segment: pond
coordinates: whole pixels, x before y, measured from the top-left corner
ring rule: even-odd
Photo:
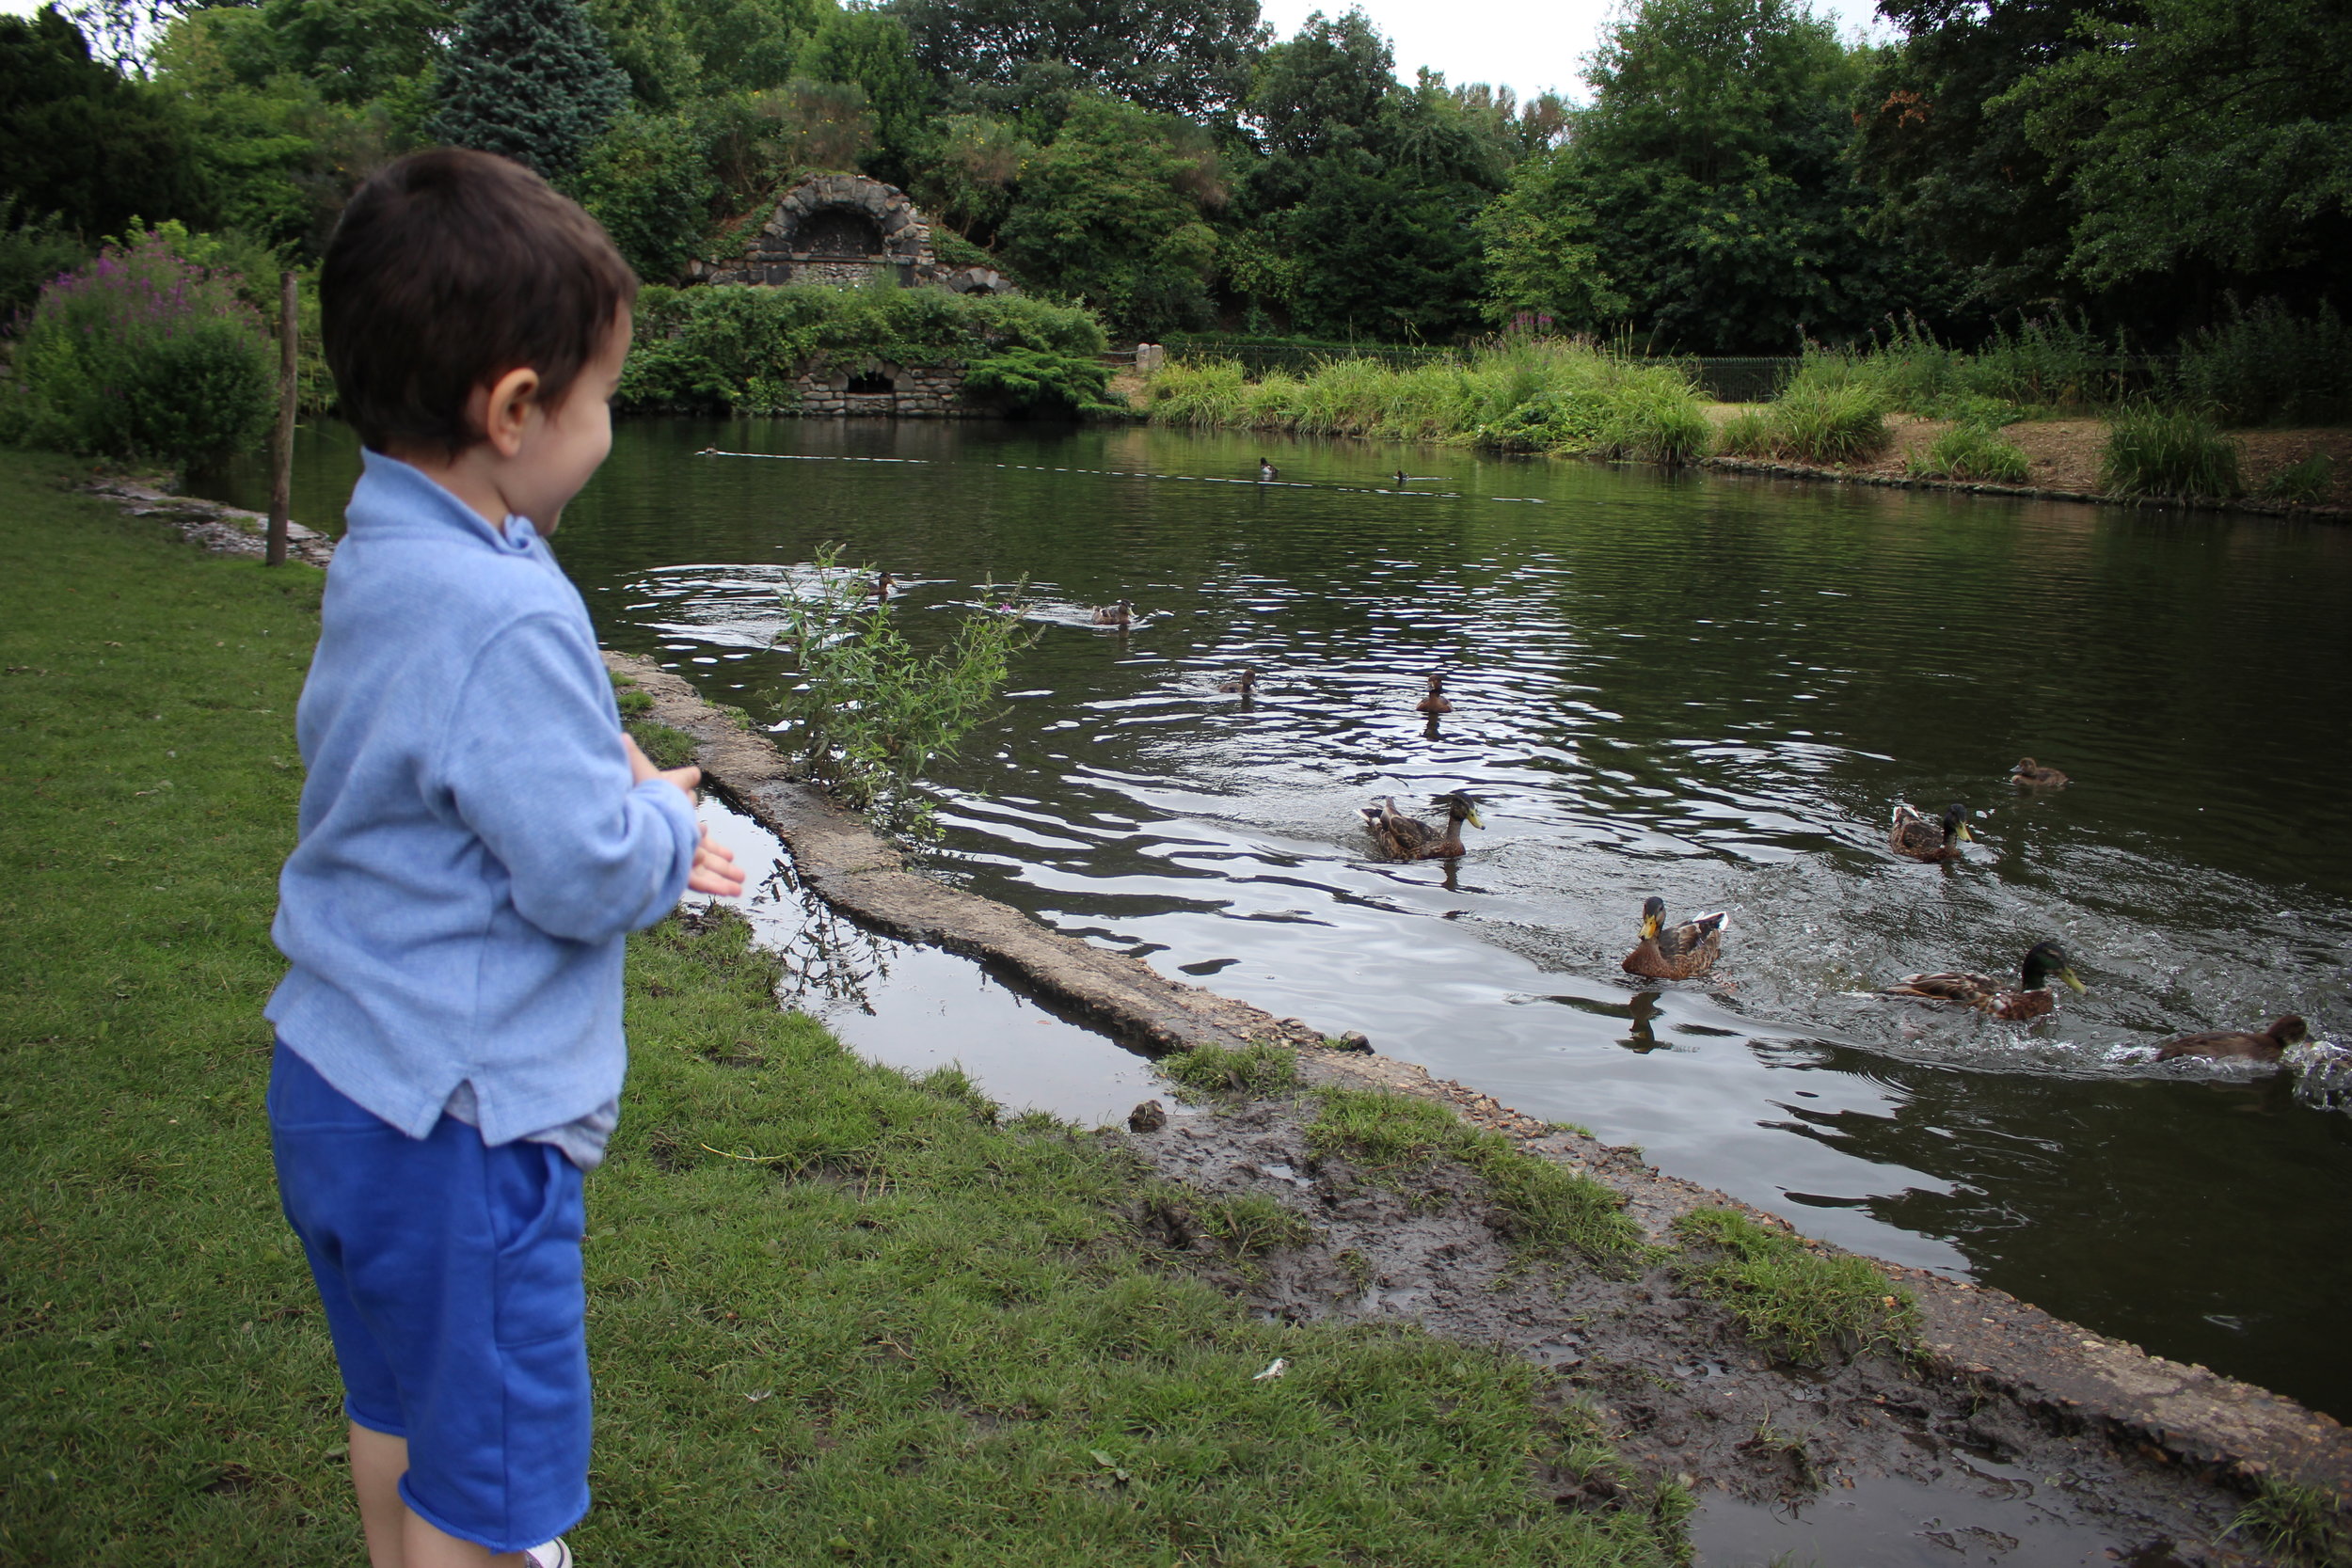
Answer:
[[[2094,1328],[2352,1416],[2352,1358],[2337,1323],[2352,1273],[2352,1117],[2297,1098],[2297,1080],[2134,1059],[2167,1036],[2303,1013],[2332,1038],[2351,1020],[2352,854],[2342,782],[2352,760],[2352,531],[2317,525],[1482,457],[1447,449],[1115,429],[826,421],[629,421],[555,541],[612,646],[656,655],[716,699],[767,712],[776,590],[828,540],[898,576],[909,634],[936,641],[994,585],[1024,578],[1044,634],[1017,662],[1005,711],[941,771],[946,871],[1067,931],[1470,1084],[1532,1114],[1574,1122],[1852,1248],[1985,1281]],[[1914,970],[2010,972],[2042,938],[2063,940],[2090,990],[2031,1028],[1869,995]],[[1411,806],[1454,787],[1474,792],[1486,816],[1457,866],[1378,861],[1358,828],[1357,807],[1385,794]],[[1618,972],[1645,895],[1731,914],[1724,959],[1710,980],[1659,988]],[[1971,804],[1980,840],[1951,865],[1893,859],[1883,839],[1894,801]],[[334,528],[357,461],[348,435],[306,433],[294,515]],[[2005,775],[2027,752],[2074,775],[2072,788],[2028,797]],[[1126,597],[1138,610],[1126,635],[1086,625],[1088,608]],[[1455,711],[1428,727],[1413,705],[1439,669]],[[1216,689],[1248,665],[1261,683],[1247,704]],[[223,493],[255,505],[252,475]],[[960,1016],[939,981],[933,1014]]]

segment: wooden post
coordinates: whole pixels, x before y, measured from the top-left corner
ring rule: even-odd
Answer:
[[[290,270],[281,273],[281,305],[279,329],[279,408],[271,441],[272,474],[265,560],[267,565],[282,565],[288,555],[291,499],[292,451],[297,413],[297,356],[298,298],[296,274]]]

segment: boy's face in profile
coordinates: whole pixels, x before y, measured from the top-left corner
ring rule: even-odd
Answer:
[[[542,536],[555,532],[564,507],[580,490],[611,451],[611,401],[617,389],[632,338],[632,313],[625,307],[619,310],[599,352],[581,371],[557,406],[537,406],[528,414],[518,450],[506,462],[500,487],[513,512],[530,518]]]

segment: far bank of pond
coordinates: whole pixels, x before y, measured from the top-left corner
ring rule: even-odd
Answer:
[[[2352,1362],[2332,1324],[2352,1264],[2352,1218],[2322,1198],[2352,1175],[2352,1120],[2296,1100],[2294,1082],[2145,1067],[2131,1053],[2168,1035],[2303,1011],[2330,1035],[2344,1028],[2352,926],[2352,845],[2334,830],[2352,667],[2352,537],[2327,524],[2105,509],[1489,458],[1456,450],[1173,432],[774,421],[624,421],[608,468],[575,505],[556,544],[613,647],[657,655],[717,700],[760,708],[778,589],[828,539],[900,575],[910,635],[938,637],[984,584],[1025,577],[1052,626],[1016,668],[1007,710],[943,776],[951,874],[1063,929],[1470,1084],[1528,1113],[1573,1122],[1862,1252],[1977,1277],[2096,1329],[2290,1393],[2329,1412],[2352,1412]],[[1901,1007],[1859,993],[1918,968],[2009,969],[2042,936],[2065,939],[2092,990],[2031,1031]],[[1375,863],[1354,830],[1357,803],[1466,786],[1485,800],[1490,825],[1456,870]],[[1637,989],[1615,971],[1643,896],[1732,910],[1735,931],[1716,985]],[[1950,868],[1890,862],[1879,845],[1894,800],[1975,805],[1983,844]],[[330,526],[355,462],[347,442],[306,435],[295,517]],[[2067,768],[2077,785],[2042,800],[2011,795],[2001,775],[2026,752]],[[1431,735],[1411,709],[1423,672],[1443,667],[1457,711]],[[1127,596],[1146,616],[1125,640],[1083,626],[1085,608]],[[1247,709],[1215,689],[1246,663],[1263,681]],[[1284,483],[1251,483],[1264,456]]]

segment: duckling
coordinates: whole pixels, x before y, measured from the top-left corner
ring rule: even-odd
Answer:
[[[1969,810],[1960,802],[1949,805],[1942,817],[1940,827],[1906,803],[1898,803],[1893,810],[1888,844],[1895,853],[1924,862],[1939,862],[1960,858],[1960,843],[1973,841],[1974,836],[1966,825]]]
[[[1262,483],[1270,483],[1279,479],[1279,469],[1268,460],[1262,456],[1260,466],[1259,478]]]
[[[869,591],[869,596],[879,601],[887,601],[892,595],[896,587],[894,574],[888,571],[880,572],[876,580]]]
[[[1092,625],[1123,627],[1130,626],[1133,617],[1131,602],[1123,599],[1112,606],[1097,608],[1092,611]]]
[[[1453,705],[1445,697],[1442,689],[1444,675],[1442,672],[1433,672],[1427,675],[1428,689],[1424,697],[1416,704],[1416,711],[1432,717],[1454,712]]]
[[[1708,913],[1671,928],[1664,927],[1665,900],[1653,896],[1645,900],[1641,922],[1639,945],[1623,959],[1621,967],[1626,973],[1656,979],[1691,979],[1710,971],[1720,954],[1722,933],[1728,916],[1724,912]]]
[[[2010,780],[2022,786],[2035,788],[2051,788],[2063,787],[2070,782],[2068,775],[2058,769],[2038,765],[2031,756],[2022,758],[2010,771]]]
[[[1408,475],[1401,468],[1395,471],[1394,480],[1397,489],[1406,489],[1408,484]]]
[[[1251,695],[1256,680],[1254,667],[1245,667],[1236,678],[1220,684],[1217,689],[1220,693],[1236,694],[1246,698]]]
[[[2156,1061],[2190,1056],[2222,1059],[2239,1058],[2269,1063],[2279,1062],[2285,1051],[2312,1037],[2307,1021],[2296,1015],[2283,1015],[2260,1033],[2213,1032],[2190,1035],[2169,1041],[2157,1050]]]
[[[1367,829],[1392,857],[1400,860],[1452,859],[1466,853],[1460,832],[1463,823],[1482,830],[1484,825],[1473,798],[1464,791],[1454,791],[1432,797],[1430,804],[1445,809],[1448,820],[1442,829],[1401,812],[1392,797],[1382,797],[1375,805],[1359,808]]]
[[[2000,1019],[2023,1022],[2053,1012],[2057,999],[2045,983],[2053,975],[2079,994],[2086,989],[2074,973],[2067,951],[2056,941],[2043,941],[2029,950],[2023,959],[2020,989],[2006,990],[1994,977],[1965,972],[1947,972],[1911,975],[1881,993],[1888,996],[1961,1003]]]

